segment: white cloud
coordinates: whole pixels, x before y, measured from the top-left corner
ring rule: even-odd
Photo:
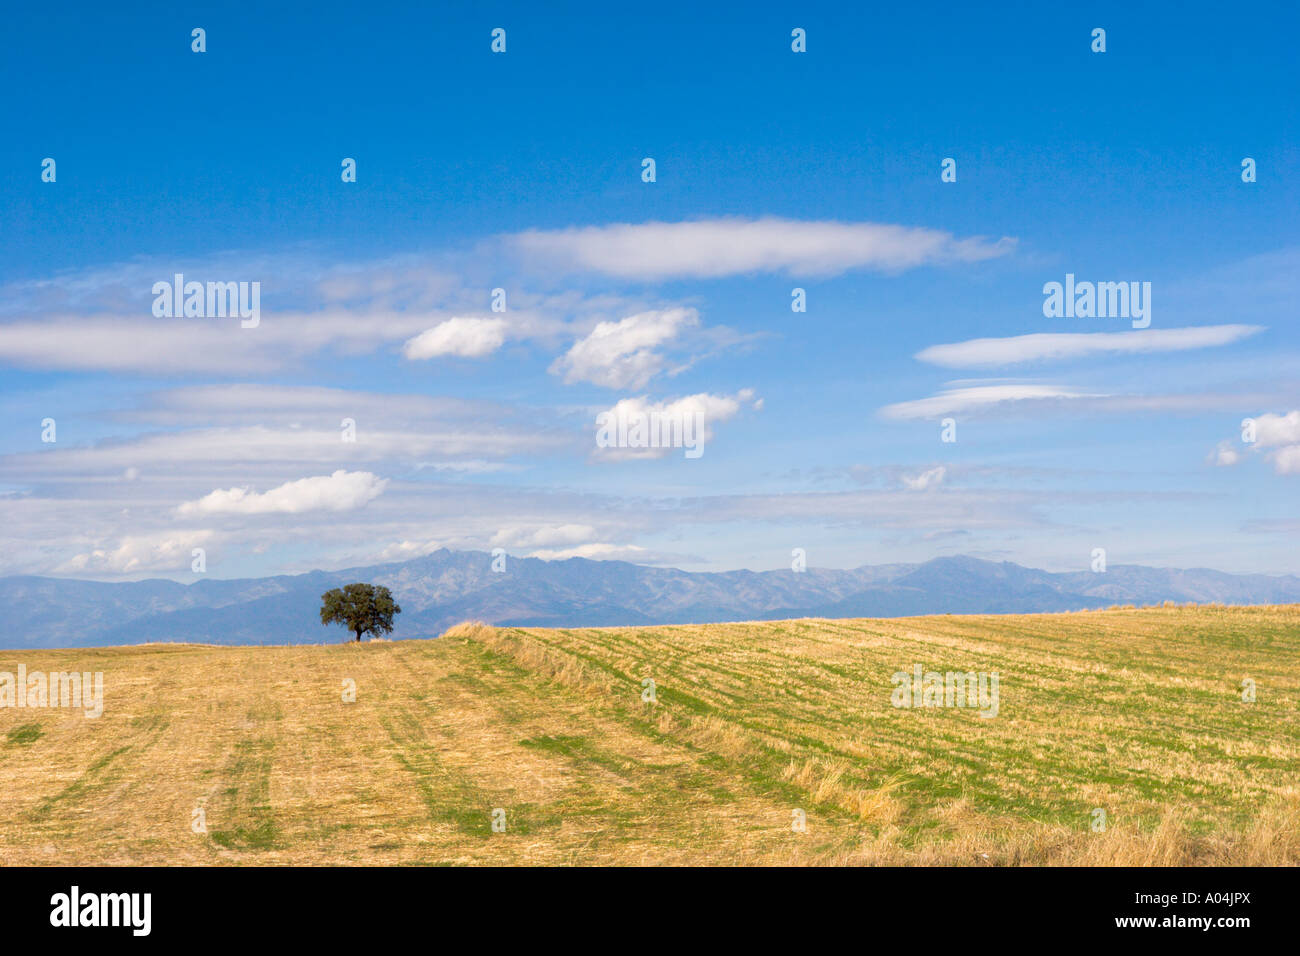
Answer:
[[[238,319],[140,318],[139,313],[83,316],[54,315],[34,321],[0,323],[0,362],[31,367],[160,374],[174,376],[208,373],[255,375],[291,366],[329,347],[354,354],[369,352],[386,343],[405,339],[428,327],[428,313],[403,313],[360,307],[354,310],[331,309],[314,312],[274,312],[264,309],[259,326],[241,329]]]
[[[438,550],[442,545],[437,541],[432,540],[423,542],[404,540],[390,544],[377,553],[371,560],[381,563],[404,561],[424,556]]]
[[[1247,446],[1257,453],[1263,453],[1272,464],[1276,473],[1281,475],[1300,474],[1300,410],[1293,410],[1285,414],[1265,413],[1254,417],[1255,441]],[[1226,441],[1219,444],[1219,454],[1233,446],[1231,442]],[[1235,461],[1236,452],[1230,452]]]
[[[700,450],[714,438],[713,427],[736,416],[745,403],[757,409],[761,404],[761,400],[755,400],[753,389],[742,389],[732,396],[701,393],[663,402],[651,402],[645,396],[623,399],[597,417],[599,421],[607,416],[614,422],[648,422],[654,420],[673,425],[664,430],[675,437],[681,436],[683,440],[697,442]],[[643,459],[664,457],[680,447],[598,447],[595,453],[600,457],[611,459]],[[692,433],[698,421],[699,432]]]
[[[1284,415],[1266,413],[1253,418],[1255,425],[1255,446],[1262,449],[1300,444],[1300,410],[1294,410]]]
[[[429,469],[435,472],[458,475],[487,474],[516,469],[502,462],[490,462],[479,459],[470,459],[441,462],[420,462],[415,465],[416,470]]]
[[[589,525],[572,523],[563,525],[535,528],[511,527],[498,530],[493,536],[490,543],[494,546],[509,547],[539,547],[578,544],[589,540],[597,534],[596,529]]]
[[[1240,454],[1232,447],[1231,442],[1220,442],[1211,456],[1211,459],[1216,466],[1225,467],[1229,467],[1237,464],[1240,460]]]
[[[271,371],[282,364],[283,351],[267,348],[267,335],[257,339],[260,329],[240,329],[237,322],[216,325],[224,320],[138,319],[131,315],[107,319],[56,317],[29,322],[21,321],[0,324],[0,362],[26,367],[127,372],[158,372],[170,375],[212,371],[237,371],[247,374]]]
[[[178,514],[245,514],[298,513],[317,510],[346,511],[362,507],[382,493],[388,482],[368,472],[350,472],[339,470],[328,476],[315,476],[285,483],[264,493],[256,493],[247,488],[218,489],[199,500],[182,504],[178,509]]]
[[[589,297],[574,289],[551,295],[512,286],[509,314],[447,325],[447,321],[482,310],[485,289],[462,278],[476,264],[451,251],[348,264],[331,263],[294,253],[269,255],[238,253],[183,263],[172,258],[135,260],[34,281],[0,283],[0,363],[36,368],[90,370],[181,376],[209,373],[247,377],[305,365],[326,350],[351,356],[369,354],[427,336],[420,345],[441,354],[480,356],[501,345],[497,339],[530,340],[550,349],[572,335],[571,326],[610,316],[610,309],[638,310],[618,296],[605,294]],[[239,318],[171,319],[152,316],[152,285],[180,271],[191,279],[235,277],[264,282],[266,295],[257,328],[241,328]],[[500,248],[482,251],[499,260]]]
[[[220,386],[196,386],[142,394],[135,405],[114,408],[107,417],[129,425],[124,435],[82,446],[61,442],[40,449],[0,455],[0,481],[30,487],[48,482],[127,477],[157,488],[160,483],[187,483],[174,500],[191,499],[222,485],[258,482],[265,488],[307,474],[323,474],[340,467],[391,474],[410,468],[450,475],[492,472],[508,468],[506,459],[585,448],[585,436],[552,411],[485,401],[311,387],[235,384]],[[341,423],[346,418],[356,422],[356,442],[341,442]]]
[[[885,406],[877,413],[882,418],[896,420],[937,419],[947,415],[994,412],[1004,416],[1031,411],[1035,414],[1062,412],[1093,414],[1155,413],[1162,414],[1195,414],[1208,411],[1221,412],[1224,407],[1238,407],[1256,402],[1262,396],[1255,395],[1196,392],[1147,395],[1091,392],[1070,387],[1047,384],[992,384],[967,386],[963,383],[952,383],[955,387],[951,387],[934,396]]]
[[[654,348],[677,338],[681,330],[698,326],[698,315],[695,309],[677,308],[667,310],[642,312],[615,322],[601,322],[586,336],[575,343],[566,354],[552,364],[550,372],[563,375],[565,383],[586,382],[612,388],[641,388],[665,368],[666,358]]]
[[[1271,457],[1275,470],[1279,474],[1300,474],[1300,445],[1291,445],[1278,450]]]
[[[448,355],[471,358],[479,358],[491,354],[504,343],[506,323],[499,319],[452,317],[404,342],[403,353],[407,359],[422,360]]]
[[[435,461],[453,473],[490,470],[460,463],[521,454],[544,454],[578,440],[576,435],[539,427],[530,431],[523,422],[513,427],[491,423],[436,423],[422,429],[418,422],[397,430],[366,429],[370,421],[360,420],[358,427],[358,442],[341,443],[339,428],[262,427],[197,429],[153,433],[87,447],[70,446],[45,453],[25,452],[0,456],[0,479],[30,483],[37,480],[73,479],[108,473],[119,475],[125,467],[137,467],[139,474],[157,482],[213,474],[270,476],[282,480],[304,469],[347,463],[372,466],[417,460],[425,468],[433,468]],[[440,462],[433,456],[449,456]]]
[[[1073,359],[1098,354],[1130,354],[1179,351],[1230,344],[1262,331],[1263,327],[1248,325],[1218,325],[1199,327],[1115,332],[1077,333],[1041,333],[1003,338],[985,338],[931,346],[916,354],[917,359],[928,363],[955,368],[997,366],[1038,361]]]
[[[96,549],[76,555],[54,568],[54,573],[61,574],[101,573],[112,574],[129,574],[148,571],[161,571],[175,574],[191,570],[192,549],[200,546],[211,539],[214,533],[208,529],[186,532],[170,532],[161,534],[125,536],[119,546],[112,549]]]
[[[531,552],[526,556],[549,561],[564,560],[576,557],[597,560],[619,560],[645,563],[647,556],[651,554],[646,548],[633,545],[619,545],[607,543],[590,543],[567,549],[544,549]]]
[[[520,254],[544,267],[596,272],[625,279],[714,278],[756,272],[782,272],[797,276],[830,276],[861,268],[896,271],[932,263],[980,261],[1008,254],[1014,247],[1014,239],[989,240],[983,237],[956,239],[950,233],[926,228],[864,222],[804,221],[767,217],[760,219],[730,218],[671,223],[615,224],[548,231],[530,230],[506,238]]]
[[[948,414],[982,410],[1009,403],[1076,400],[1103,397],[1069,388],[1049,385],[1025,385],[1002,384],[949,389],[936,396],[888,405],[879,411],[883,418],[899,420],[926,419]]]
[[[902,476],[903,483],[908,489],[922,491],[932,487],[936,487],[944,481],[947,471],[946,466],[938,466],[927,470],[914,477]]]

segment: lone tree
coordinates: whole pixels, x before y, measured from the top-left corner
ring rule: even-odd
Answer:
[[[322,595],[321,621],[324,626],[334,623],[342,624],[356,635],[356,641],[360,642],[362,634],[369,633],[376,636],[394,631],[393,619],[401,610],[386,587],[354,582],[341,589],[333,589]]]

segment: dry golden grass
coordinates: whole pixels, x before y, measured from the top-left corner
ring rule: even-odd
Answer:
[[[231,648],[187,645],[0,653],[0,669],[103,671],[106,709],[98,720],[64,709],[0,709],[0,862],[10,864],[625,864],[1296,865],[1300,849],[1300,606],[1256,608],[1165,606],[1050,615],[796,621],[675,627],[551,630],[459,625],[438,640],[300,647]],[[1000,701],[996,718],[957,708],[893,708],[891,674],[919,663],[929,671],[999,671]],[[1107,812],[1104,833],[1090,828],[1096,807]],[[791,829],[795,809],[807,814],[807,833]],[[505,832],[490,827],[495,808],[506,810]],[[1255,681],[1258,699],[1242,701],[1244,678]],[[356,683],[355,703],[342,698],[348,680]],[[201,807],[208,832],[190,828]],[[642,699],[650,678],[656,700]]]

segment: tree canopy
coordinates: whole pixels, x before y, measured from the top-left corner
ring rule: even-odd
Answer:
[[[392,632],[394,628],[393,619],[401,610],[386,587],[355,582],[342,588],[333,589],[322,595],[321,621],[323,625],[339,623],[355,634],[356,641],[360,641],[362,635],[367,633],[377,636]]]

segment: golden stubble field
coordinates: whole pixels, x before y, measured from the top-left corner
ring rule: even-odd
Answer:
[[[1300,863],[1300,605],[1272,607],[1172,607],[1018,616],[947,616],[886,620],[813,620],[670,627],[554,630],[458,626],[439,640],[296,647],[149,646],[114,649],[0,652],[0,671],[103,671],[105,712],[96,720],[70,709],[0,708],[0,863],[23,864],[672,864],[1247,865]],[[957,707],[894,707],[892,674],[924,670],[999,673],[997,716]],[[1243,701],[1244,680],[1255,683],[1256,700]],[[504,832],[492,829],[495,810],[504,810]]]

